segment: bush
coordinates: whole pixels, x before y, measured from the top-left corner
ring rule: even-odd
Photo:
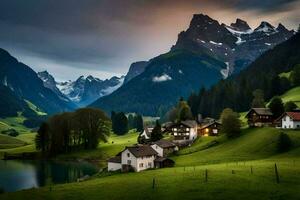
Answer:
[[[240,121],[238,113],[235,112],[231,109],[229,108],[225,108],[227,109],[224,109],[221,115],[221,119],[222,123],[221,132],[225,134],[230,138],[239,136],[239,135],[241,131],[241,121]]]
[[[3,188],[0,187],[0,194],[3,194],[5,192]]]
[[[278,144],[277,149],[278,147],[278,152],[285,152],[290,150],[292,146],[292,144],[291,140],[288,135],[284,133],[280,133],[278,140]]]
[[[0,132],[3,134],[8,135],[14,137],[18,136],[20,134],[14,129],[10,129],[6,130]]]

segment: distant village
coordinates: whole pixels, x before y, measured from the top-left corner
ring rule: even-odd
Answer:
[[[176,163],[167,156],[187,146],[191,146],[198,137],[219,136],[222,125],[221,121],[208,117],[203,119],[199,114],[197,120],[187,120],[176,122],[167,122],[161,125],[161,129],[162,133],[167,136],[171,136],[170,139],[161,139],[154,142],[150,142],[150,138],[154,127],[146,126],[139,136],[141,138],[146,142],[132,146],[126,148],[115,156],[108,160],[108,171],[119,171],[126,172],[133,171],[137,172],[153,168],[173,167]],[[249,127],[275,127],[281,129],[300,129],[300,110],[298,109],[291,112],[284,112],[279,118],[275,118],[273,114],[269,108],[251,108],[245,116]]]

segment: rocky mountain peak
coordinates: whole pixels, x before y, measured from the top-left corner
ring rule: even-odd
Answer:
[[[246,31],[251,29],[251,28],[246,21],[245,21],[241,19],[237,18],[235,23],[231,23],[231,24],[230,26],[236,30],[239,31]]]
[[[275,31],[275,27],[273,26],[269,23],[265,21],[264,21],[253,31],[260,32],[273,32]]]

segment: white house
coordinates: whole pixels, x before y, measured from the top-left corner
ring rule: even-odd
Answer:
[[[121,170],[122,168],[121,160],[121,156],[119,155],[118,155],[114,157],[109,159],[108,162],[108,171],[114,171]]]
[[[114,171],[118,170],[127,171],[133,170],[137,172],[151,168],[155,168],[155,164],[154,162],[157,157],[158,154],[151,146],[147,145],[135,145],[137,146],[127,147],[120,153],[115,157],[112,158],[108,160],[108,171]]]
[[[162,139],[158,141],[152,143],[151,146],[158,154],[158,156],[163,157],[164,157],[173,152],[178,150],[178,147],[173,143],[167,140]]]
[[[144,130],[140,135],[142,137],[143,137],[148,140],[149,139],[150,139],[153,128],[154,127],[145,127]]]
[[[300,112],[287,112],[283,114],[277,121],[281,122],[280,123],[279,127],[285,129],[300,129]]]

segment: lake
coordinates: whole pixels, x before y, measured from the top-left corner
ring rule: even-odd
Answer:
[[[60,183],[65,183],[74,182],[78,180],[76,179],[87,175],[92,175],[98,172],[98,168],[90,163],[86,162],[76,162],[54,161],[44,161],[12,160],[0,160],[0,188],[4,189],[4,191],[11,192],[20,190],[24,189],[33,188]]]

